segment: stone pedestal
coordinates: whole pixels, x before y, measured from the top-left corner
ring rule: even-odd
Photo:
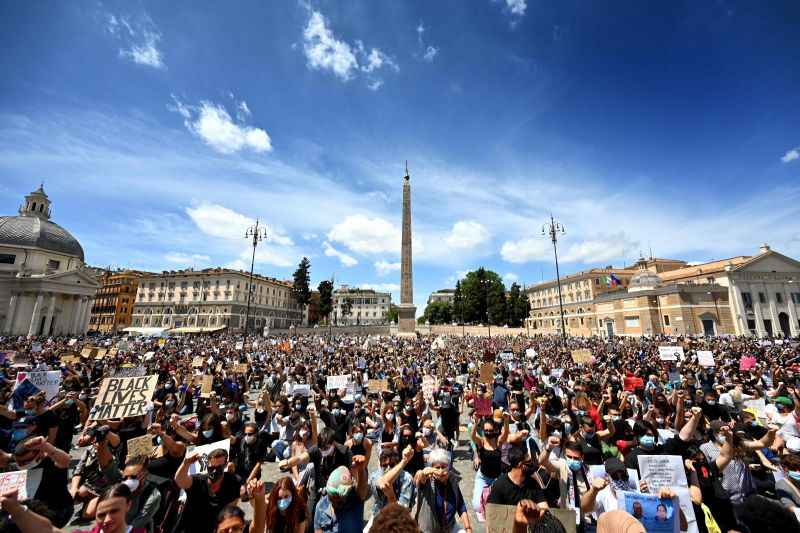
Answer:
[[[404,304],[400,303],[398,310],[398,317],[399,333],[414,333],[416,329],[416,306],[412,304]]]

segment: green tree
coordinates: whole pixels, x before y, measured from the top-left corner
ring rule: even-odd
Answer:
[[[502,325],[508,323],[508,314],[507,299],[504,285],[500,284],[490,284],[487,289],[487,311],[489,323],[493,325]]]
[[[319,312],[320,316],[324,316],[329,324],[330,318],[330,314],[333,309],[333,283],[329,280],[324,280],[319,283],[318,288],[320,295]]]
[[[391,304],[387,313],[387,320],[391,323],[398,323],[399,313],[399,308],[395,304]]]
[[[303,310],[308,305],[311,299],[311,291],[309,287],[310,281],[310,262],[307,257],[303,257],[294,273],[293,280],[293,288],[292,290],[295,301],[302,306]]]
[[[501,277],[494,272],[481,267],[468,273],[461,282],[460,289],[463,295],[462,300],[463,318],[465,322],[478,323],[487,323],[491,319],[493,323],[498,324],[505,321],[506,317],[505,300],[505,289]]]
[[[452,307],[450,303],[441,301],[434,301],[427,305],[423,317],[423,322],[427,321],[431,324],[449,324],[452,320]]]
[[[507,311],[509,327],[518,327],[522,326],[529,313],[530,305],[526,294],[522,292],[521,288],[517,283],[513,283],[509,290],[507,301]]]
[[[453,297],[453,318],[458,320],[460,324],[463,323],[464,308],[463,293],[461,287],[461,282],[459,279],[456,283],[455,289]]]

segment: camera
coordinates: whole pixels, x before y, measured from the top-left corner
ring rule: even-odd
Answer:
[[[110,431],[110,427],[106,425],[98,427],[92,428],[88,433],[90,437],[94,438],[98,442],[103,442]]]

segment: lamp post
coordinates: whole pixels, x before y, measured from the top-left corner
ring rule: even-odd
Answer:
[[[549,236],[553,244],[555,262],[560,313],[560,317],[562,340],[565,344],[566,338],[562,293],[558,261],[557,248],[558,234],[565,235],[565,227],[559,222],[555,221],[551,213],[549,223],[545,223],[542,228],[542,236]]]
[[[248,228],[245,233],[245,239],[252,239],[252,245],[253,249],[251,263],[248,292],[244,335],[246,340],[249,333],[249,328],[250,308],[253,289],[254,263],[255,254],[258,243],[267,238],[267,232],[265,227],[259,227],[259,221],[257,218],[255,225]]]

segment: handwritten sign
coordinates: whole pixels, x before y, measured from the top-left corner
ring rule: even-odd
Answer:
[[[229,453],[230,441],[228,438],[223,440],[205,445],[194,447],[186,454],[197,453],[201,456],[198,461],[190,465],[189,472],[190,474],[205,473],[207,472],[208,462],[208,456],[213,450],[222,449]]]
[[[294,384],[291,389],[292,395],[297,396],[308,397],[311,391],[309,384]]]
[[[84,357],[92,357],[95,352],[96,354],[96,349],[89,347],[84,347],[81,351],[81,356]]]
[[[129,366],[125,367],[122,367],[116,370],[113,377],[140,377],[146,375],[146,371],[145,367],[141,366]]]
[[[676,455],[638,455],[638,461],[641,478],[646,481],[650,492],[657,493],[659,489],[663,488],[678,487],[688,487],[688,484],[684,468],[683,462],[681,457]]]
[[[571,355],[574,362],[578,364],[585,364],[590,362],[592,358],[591,350],[587,349],[579,349],[575,350],[572,350]]]
[[[433,396],[438,387],[438,383],[436,378],[429,375],[423,376],[422,384],[423,396],[427,402],[433,402]]]
[[[477,396],[474,401],[474,405],[475,413],[479,416],[488,416],[492,414],[492,402],[491,398],[485,398],[481,396]]]
[[[238,341],[235,345],[235,349],[238,350],[242,350],[244,346],[244,342],[242,341]]]
[[[41,481],[43,469],[39,468],[26,470],[0,473],[0,495],[14,490],[18,491],[18,500],[22,500],[34,497]]]
[[[203,375],[201,379],[201,385],[200,396],[204,398],[208,398],[213,390],[213,375]]]
[[[370,392],[380,392],[389,391],[389,381],[386,379],[369,379],[368,382],[367,387]]]
[[[327,376],[326,385],[326,390],[336,389],[334,390],[342,389],[346,388],[350,381],[350,374],[344,374],[346,375]]]
[[[705,367],[716,367],[714,357],[712,351],[704,350],[700,350],[702,351],[697,351],[698,361],[699,365]]]
[[[192,361],[191,366],[194,368],[199,368],[203,367],[204,363],[204,358],[201,356],[195,356]]]
[[[510,505],[503,505],[487,503],[485,506],[486,528],[486,533],[506,533],[514,530],[514,526],[516,506]]]
[[[237,363],[239,364],[234,364],[231,369],[231,372],[237,374],[246,374],[248,370],[248,366],[247,363]]]
[[[149,434],[148,434],[132,438],[127,441],[127,453],[126,457],[135,457],[141,455],[149,456],[152,452],[154,448],[153,441],[152,442],[153,436]]]
[[[77,354],[65,354],[60,357],[60,362],[63,364],[73,364],[80,363],[81,359]]]
[[[659,357],[661,361],[677,361],[678,359],[683,360],[684,356],[684,350],[682,346],[658,346]]]
[[[103,380],[97,396],[97,400],[90,413],[89,420],[100,420],[140,416],[146,414],[147,407],[155,390],[158,378],[156,375],[137,377],[110,377]]]
[[[739,371],[748,371],[756,366],[756,358],[752,356],[744,356],[740,358]]]
[[[487,384],[492,384],[494,380],[494,363],[483,363],[480,368],[480,381]]]
[[[43,371],[41,372],[18,372],[16,378],[17,382],[17,386],[26,379],[32,384],[40,390],[45,392],[46,401],[49,402],[57,397],[61,382],[61,371]]]
[[[528,348],[525,352],[526,358],[531,359],[532,359],[536,358],[538,354],[536,350],[532,348]]]

